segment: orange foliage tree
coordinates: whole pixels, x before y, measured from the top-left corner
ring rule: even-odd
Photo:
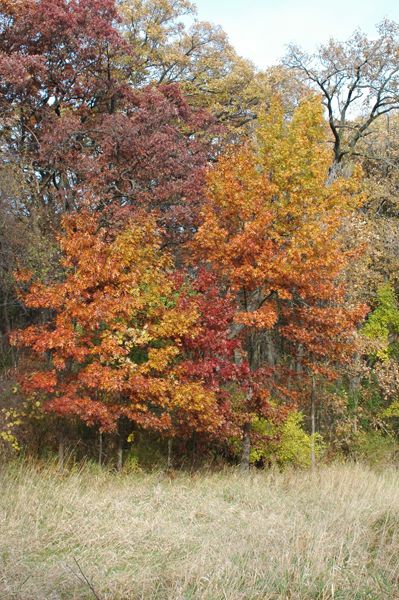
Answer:
[[[13,334],[13,343],[32,349],[36,355],[46,358],[38,369],[25,375],[21,383],[25,392],[38,395],[43,399],[45,410],[64,416],[77,416],[90,426],[95,425],[103,431],[114,431],[122,418],[140,427],[163,432],[169,436],[194,431],[212,433],[222,425],[215,390],[185,365],[182,346],[197,337],[200,331],[200,313],[195,294],[174,271],[171,255],[161,247],[160,237],[154,220],[147,215],[140,214],[119,232],[113,233],[99,222],[98,216],[83,212],[63,219],[64,235],[60,238],[65,275],[61,283],[30,283],[28,291],[21,293],[25,305],[31,309],[39,309],[48,316],[46,323],[34,325]],[[29,274],[19,273],[20,285],[29,280]]]
[[[344,247],[340,232],[344,218],[359,204],[358,177],[326,184],[331,158],[326,142],[326,129],[320,101],[317,97],[308,97],[296,110],[291,119],[285,117],[281,103],[275,100],[268,113],[261,118],[254,143],[228,152],[208,174],[208,201],[202,213],[203,221],[193,243],[195,256],[207,262],[229,291],[236,295],[236,312],[232,335],[241,336],[253,376],[251,380],[273,396],[288,403],[311,397],[311,384],[317,378],[334,376],[334,366],[348,358],[352,351],[356,324],[364,314],[364,307],[346,305],[344,287],[338,280],[353,253]],[[256,414],[254,386],[249,385],[244,413],[244,463],[248,461],[251,421]]]

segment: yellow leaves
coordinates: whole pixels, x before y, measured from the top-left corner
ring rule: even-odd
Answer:
[[[205,389],[200,383],[192,382],[187,383],[181,383],[175,386],[171,391],[171,407],[175,412],[175,418],[178,422],[191,425],[198,431],[207,431],[208,433],[216,430],[220,423],[221,419],[215,412],[216,399],[214,393]]]
[[[160,372],[165,372],[173,361],[175,359],[180,355],[180,349],[176,346],[169,346],[165,348],[150,348],[148,352],[148,360],[144,364],[142,368],[142,372],[149,372],[153,370]]]
[[[198,318],[198,313],[194,304],[187,309],[174,309],[164,310],[160,319],[156,322],[152,324],[150,328],[151,334],[154,338],[175,338],[179,339],[184,335],[194,336],[196,332],[196,325]]]
[[[32,402],[32,399],[23,403],[20,409],[16,409],[11,407],[0,409],[0,442],[2,442],[14,451],[19,452],[21,448],[20,445],[18,433],[18,428],[25,423],[28,418],[40,419],[42,415],[41,409],[42,405],[40,401]]]
[[[320,195],[323,191],[331,162],[331,155],[327,145],[327,131],[322,112],[322,106],[320,100],[317,96],[306,97],[294,112],[292,118],[288,119],[284,113],[283,105],[278,99],[274,99],[268,112],[261,117],[257,133],[258,139],[258,159],[264,170],[269,173],[271,180],[276,183],[279,189],[279,202],[286,212],[292,212],[298,205],[302,206],[306,205],[307,212],[320,209]]]
[[[148,345],[153,339],[148,330],[148,325],[147,323],[140,327],[124,326],[122,325],[113,332],[107,331],[104,333],[103,338],[102,347],[105,348],[109,339],[109,348],[115,348],[114,343],[128,351],[129,351],[136,346],[142,347]]]
[[[362,201],[359,192],[359,172],[354,173],[352,178],[335,181],[332,185],[327,185],[328,168],[331,162],[331,155],[327,143],[327,129],[320,100],[317,96],[307,96],[290,117],[286,115],[282,102],[275,97],[268,111],[260,117],[253,144],[228,151],[208,173],[208,202],[203,213],[203,223],[196,236],[194,246],[196,255],[212,263],[218,272],[229,279],[231,289],[238,291],[244,287],[251,290],[262,286],[264,281],[283,298],[287,299],[290,293],[285,284],[296,278],[298,283],[309,285],[309,273],[314,269],[327,268],[339,273],[346,255],[339,251],[339,234],[344,216],[349,215]],[[251,319],[247,321],[255,324],[256,318]],[[270,322],[263,314],[266,324]]]

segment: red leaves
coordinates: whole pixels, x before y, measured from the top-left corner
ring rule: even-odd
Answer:
[[[0,34],[0,91],[2,95],[0,106],[4,115],[18,107],[18,126],[14,123],[11,145],[20,144],[28,162],[33,164],[45,202],[67,210],[81,207],[90,194],[91,208],[104,208],[112,203],[112,220],[123,219],[139,207],[157,213],[158,220],[170,242],[183,237],[196,226],[202,197],[204,169],[214,149],[208,141],[213,127],[212,119],[204,111],[191,109],[176,85],[151,86],[141,90],[134,90],[130,84],[134,60],[129,54],[133,52],[116,28],[117,14],[114,0],[39,0],[34,2],[21,2],[12,19],[4,19],[4,28]],[[1,10],[9,12],[11,8],[2,1]],[[123,208],[119,216],[116,209],[118,205]]]
[[[204,170],[209,154],[210,148],[199,131],[195,113],[188,107],[177,86],[162,86],[158,88],[151,87],[131,96],[125,111],[97,118],[97,125],[92,124],[88,133],[96,147],[102,150],[95,162],[87,161],[74,167],[85,179],[90,189],[101,195],[102,201],[113,202],[113,220],[119,216],[115,208],[115,201],[122,205],[121,218],[137,207],[154,211],[165,233],[173,243],[197,223],[199,208],[203,198],[202,193]],[[204,133],[210,124],[209,119],[207,123],[204,119],[201,125]],[[188,135],[188,132],[199,132],[195,135]]]

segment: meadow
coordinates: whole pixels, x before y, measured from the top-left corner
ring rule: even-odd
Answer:
[[[241,473],[235,470],[192,473],[114,473],[89,464],[62,471],[56,467],[17,462],[2,466],[0,476],[0,598],[6,600],[181,600],[370,599],[399,599],[399,472],[392,468],[377,470],[358,464],[325,466],[316,471],[262,472]]]

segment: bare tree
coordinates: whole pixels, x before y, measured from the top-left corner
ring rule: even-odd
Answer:
[[[371,124],[381,116],[399,108],[399,24],[389,20],[385,20],[377,26],[378,39],[370,40],[357,30],[348,41],[341,42],[331,39],[328,44],[320,47],[316,54],[308,54],[296,46],[290,46],[284,62],[289,68],[294,69],[322,95],[327,112],[329,125],[332,132],[334,157],[329,179],[333,180],[341,170],[345,160],[358,153],[358,142],[371,133]]]

